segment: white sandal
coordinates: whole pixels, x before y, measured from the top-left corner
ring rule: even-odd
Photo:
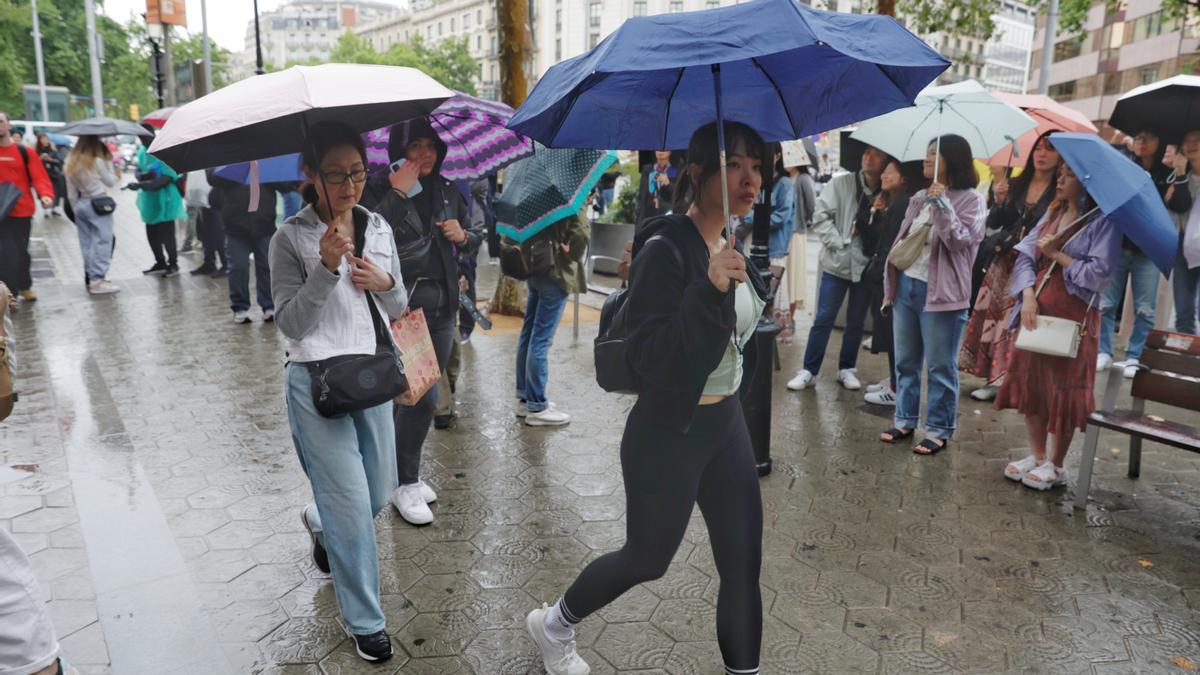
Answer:
[[[1034,456],[1030,455],[1020,460],[1008,463],[1004,470],[1004,476],[1009,479],[1015,481],[1020,482],[1027,474],[1038,466],[1038,461]]]
[[[1048,490],[1054,487],[1065,485],[1067,481],[1067,472],[1065,467],[1061,468],[1054,466],[1052,462],[1047,461],[1030,472],[1022,479],[1022,483],[1031,488],[1039,490]]]

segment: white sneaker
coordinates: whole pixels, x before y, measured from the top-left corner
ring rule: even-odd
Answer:
[[[1102,353],[1097,356],[1097,367],[1096,365],[1097,372],[1101,372],[1107,370],[1113,363],[1112,355]]]
[[[530,414],[526,404],[519,401],[516,414],[518,418],[525,418]],[[556,404],[553,402],[547,402],[547,410],[552,410],[556,409]]]
[[[1054,487],[1067,484],[1067,469],[1055,467],[1052,462],[1047,461],[1027,473],[1020,481],[1025,485],[1036,490],[1048,490]]]
[[[248,311],[240,311],[238,312],[234,312],[233,321],[237,324],[247,324],[251,322],[251,319],[249,315]]]
[[[561,426],[570,423],[570,416],[549,406],[547,409],[539,412],[528,412],[524,419],[527,426]]]
[[[971,392],[970,397],[978,401],[991,401],[996,398],[998,387],[991,385],[986,385],[988,386],[981,387]]]
[[[575,640],[558,640],[547,634],[545,627],[545,617],[549,610],[544,603],[541,608],[533,610],[527,615],[526,624],[529,633],[542,653],[544,667],[548,675],[587,675],[591,672],[588,664],[577,654]]]
[[[786,385],[789,390],[796,391],[800,391],[806,389],[813,381],[814,377],[812,373],[806,369],[802,369]]]
[[[437,494],[429,485],[419,478],[416,484],[420,492],[422,498],[427,504],[437,502]]]
[[[273,309],[269,309],[267,310],[263,310],[262,315],[262,319],[264,323],[270,322],[274,321],[275,314]]]
[[[866,390],[868,393],[875,392],[891,388],[891,377],[887,377],[876,383],[868,384]]]
[[[896,406],[896,394],[889,388],[881,390],[867,392],[864,396],[864,400],[868,403],[885,406]]]
[[[420,488],[416,484],[399,486],[392,494],[390,501],[406,522],[415,525],[426,525],[432,522],[433,518],[432,512],[425,501]]]
[[[1131,359],[1126,361],[1124,367],[1123,375],[1125,379],[1131,379],[1135,377],[1139,369],[1139,361],[1136,359]]]
[[[103,295],[117,293],[121,289],[105,279],[97,279],[89,282],[88,289],[89,293],[95,295]]]
[[[856,369],[849,369],[839,370],[837,380],[848,390],[855,391],[861,389],[862,385],[856,374]]]

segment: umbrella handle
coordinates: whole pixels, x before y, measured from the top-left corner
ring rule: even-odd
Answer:
[[[727,242],[732,244],[733,236],[730,213],[726,162],[726,145],[724,131],[724,121],[722,109],[721,88],[721,71],[720,64],[712,64],[711,68],[713,76],[716,109],[719,158],[719,162],[721,177],[723,211]]]

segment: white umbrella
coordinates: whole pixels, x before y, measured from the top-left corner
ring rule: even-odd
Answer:
[[[1022,110],[990,94],[977,81],[970,80],[954,84],[927,88],[916,99],[914,106],[897,110],[865,121],[851,134],[851,138],[875,147],[901,161],[925,159],[929,142],[948,134],[960,135],[968,141],[976,158],[988,158],[1037,126],[1036,121]]]
[[[252,77],[220,89],[175,110],[151,145],[150,152],[180,173],[193,170],[293,153],[302,149],[308,127],[325,120],[341,121],[360,133],[428,114],[454,93],[419,70],[405,67],[353,64],[326,64],[317,66],[295,66],[284,71]]]

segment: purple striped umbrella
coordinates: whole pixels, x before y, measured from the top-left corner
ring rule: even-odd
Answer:
[[[486,100],[455,92],[454,96],[443,103],[427,119],[448,149],[440,174],[448,180],[472,180],[489,175],[513,162],[532,155],[534,151],[531,139],[505,127],[514,112],[512,108],[500,102]],[[390,163],[388,153],[390,126],[364,134],[370,171],[385,170]]]

